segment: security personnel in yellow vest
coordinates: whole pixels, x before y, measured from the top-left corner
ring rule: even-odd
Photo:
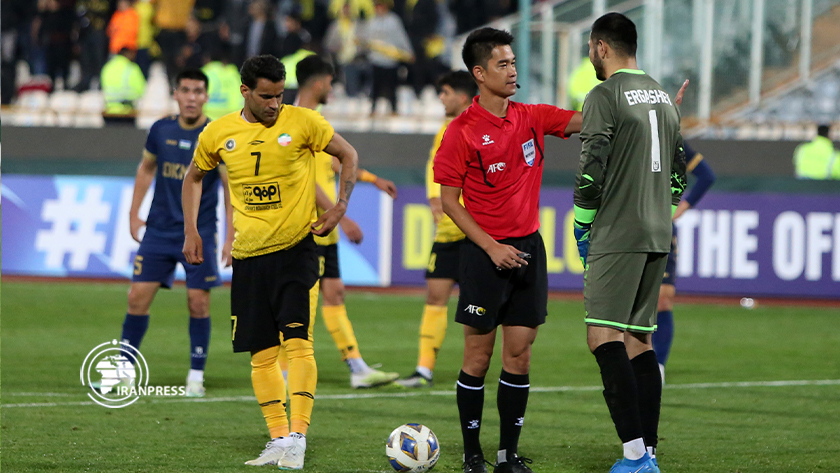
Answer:
[[[592,89],[601,82],[597,78],[588,56],[583,58],[581,63],[570,76],[569,80],[568,93],[572,110],[582,110],[583,103],[586,96]]]
[[[284,104],[294,104],[296,99],[299,86],[297,81],[296,70],[297,64],[303,59],[316,53],[306,49],[299,49],[294,53],[281,58],[281,61],[286,69],[286,84],[284,94],[282,100]]]
[[[104,115],[107,121],[112,117],[133,117],[135,110],[135,102],[142,97],[146,85],[146,81],[139,66],[134,61],[136,51],[124,47],[106,63],[101,72],[101,85],[106,104],[106,109]]]
[[[204,108],[205,113],[211,120],[215,120],[226,114],[242,109],[244,102],[239,87],[241,83],[239,70],[232,64],[228,63],[225,52],[218,51],[213,53],[211,60],[203,66],[202,70],[208,78],[208,101]]]
[[[814,179],[819,180],[840,179],[840,157],[829,137],[829,125],[819,125],[816,136],[811,142],[798,145],[794,153],[795,176],[800,179]]]

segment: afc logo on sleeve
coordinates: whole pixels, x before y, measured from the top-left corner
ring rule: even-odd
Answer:
[[[242,192],[244,202],[246,206],[246,210],[263,210],[281,208],[280,190],[277,182],[268,182],[270,183],[248,184],[244,184]]]
[[[525,161],[528,166],[533,166],[535,160],[536,154],[536,149],[534,139],[531,139],[521,145],[522,146],[523,154]]]

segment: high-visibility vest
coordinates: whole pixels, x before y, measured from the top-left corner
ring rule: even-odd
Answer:
[[[831,179],[833,172],[832,168],[836,166],[837,156],[833,144],[830,139],[818,135],[811,142],[802,144],[797,147],[794,154],[794,158],[795,174],[797,178],[806,179]]]
[[[284,64],[286,72],[286,77],[285,88],[294,89],[298,89],[299,86],[296,75],[296,67],[298,62],[307,57],[316,53],[305,49],[300,49],[292,54],[281,58],[281,62]]]
[[[204,108],[205,114],[212,120],[217,119],[224,115],[241,109],[243,105],[243,98],[240,91],[241,78],[239,72],[234,65],[226,65],[218,61],[214,61],[205,65],[201,70],[208,76],[208,101]]]
[[[146,81],[139,66],[127,57],[117,54],[106,63],[101,72],[101,86],[105,100],[107,114],[128,114],[134,111],[134,102],[142,97],[146,85]]]

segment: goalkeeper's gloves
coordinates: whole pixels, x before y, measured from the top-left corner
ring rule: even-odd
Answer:
[[[576,220],[574,222],[574,234],[577,244],[578,250],[582,264],[586,269],[586,261],[590,245],[590,237],[592,224],[590,223],[583,224]]]

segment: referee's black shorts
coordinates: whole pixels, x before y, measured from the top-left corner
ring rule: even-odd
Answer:
[[[318,299],[319,268],[315,242],[311,234],[297,244],[287,249],[243,259],[234,259],[231,294],[231,309],[232,339],[234,352],[256,352],[281,344],[280,334],[286,339],[299,338],[312,340],[312,324]]]
[[[547,298],[548,286],[545,247],[539,231],[524,237],[503,239],[500,243],[510,245],[531,255],[527,266],[509,270],[498,270],[487,253],[467,238],[461,251],[460,274],[460,295],[455,321],[483,331],[491,331],[499,325],[535,327],[544,323],[547,315]]]
[[[453,242],[434,242],[432,247],[429,261],[425,275],[425,279],[451,279],[458,283],[459,277],[460,256],[461,248],[468,239],[464,238]]]

